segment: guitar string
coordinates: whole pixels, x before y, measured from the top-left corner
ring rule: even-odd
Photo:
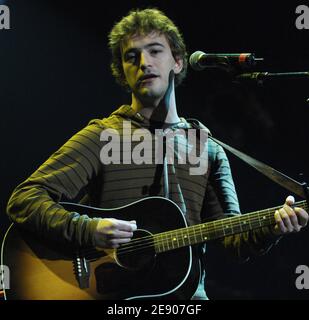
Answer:
[[[266,215],[272,215],[267,218],[273,220],[273,211],[278,208],[282,208],[280,206],[260,211],[253,212],[237,216],[230,217],[225,219],[222,219],[211,222],[203,223],[176,230],[172,230],[164,232],[154,235],[155,236],[167,236],[170,234],[175,236],[175,233],[184,233],[187,229],[187,233],[190,233],[192,230],[194,234],[195,233],[194,229],[203,228],[206,226],[207,231],[211,232],[223,227],[223,223],[226,223],[227,227],[233,228],[242,224],[238,221],[232,221],[235,220],[251,220],[247,225],[252,225],[253,223],[258,222],[259,226],[264,227],[260,225],[261,219],[261,215],[265,214]],[[153,235],[149,235],[151,236],[147,236],[140,238],[136,239],[132,239],[129,243],[121,245],[124,246],[138,242],[141,239],[153,238]],[[302,207],[307,210],[307,206]],[[265,222],[266,219],[261,220]],[[232,222],[226,222],[227,220]],[[219,225],[221,226],[216,226],[216,224]]]
[[[180,242],[183,242],[183,245],[179,245],[179,241],[177,240],[178,244],[175,247],[172,242],[165,239],[159,240],[149,239],[143,243],[141,243],[137,245],[129,246],[125,248],[121,248],[121,246],[117,251],[117,255],[120,256],[130,253],[145,250],[149,248],[153,248],[157,247],[158,248],[162,247],[163,251],[161,251],[163,252],[179,248],[188,246],[191,244],[205,242],[207,241],[207,239],[202,241],[203,240],[198,240],[196,239],[200,237],[195,234],[191,234],[187,235],[187,242],[189,243],[185,243],[185,241],[180,239]],[[245,231],[241,231],[237,233],[241,233]],[[160,250],[157,253],[161,252]],[[169,245],[167,244],[170,243]]]
[[[133,252],[135,252],[143,250],[150,248],[157,247],[159,248],[161,246],[163,250],[162,252],[163,252],[191,245],[191,244],[205,242],[207,241],[207,239],[203,240],[199,239],[199,240],[196,239],[200,237],[200,236],[195,233],[187,234],[186,235],[188,243],[185,243],[185,241],[181,239],[180,239],[183,243],[183,245],[179,245],[179,239],[178,241],[177,239],[178,245],[174,246],[170,239],[165,238],[165,239],[158,240],[156,235],[152,237],[147,237],[147,239],[141,238],[140,239],[141,241],[136,245],[137,244],[131,245],[129,245],[124,248],[122,247],[123,245],[117,249],[117,255],[119,256]],[[256,225],[253,229],[256,229],[262,226]],[[236,233],[240,233],[251,230],[249,228],[248,230],[242,231]],[[269,219],[270,222],[273,222],[273,219]],[[216,237],[219,238],[224,236],[219,236],[221,237]],[[157,253],[161,252],[159,250]],[[176,240],[173,241],[176,242]],[[169,245],[167,244],[170,243]]]
[[[185,231],[183,230],[188,230],[185,234],[186,236],[190,238],[195,238],[196,236],[200,236],[197,234],[203,230],[200,230],[196,232],[195,232],[197,225],[188,228],[180,229],[177,231],[169,231],[165,233],[165,232],[161,234],[157,234],[153,236],[149,236],[137,239],[134,243],[131,243],[132,241],[126,244],[121,245],[121,246],[118,250],[119,252],[123,252],[127,250],[129,246],[134,248],[133,249],[137,247],[136,243],[140,241],[140,246],[144,244],[149,239],[152,244],[150,245],[153,246],[153,244],[154,240],[156,244],[160,245],[160,243],[167,243],[172,240],[171,239],[167,239],[168,236],[175,237],[175,233],[180,233],[180,230]],[[258,216],[249,223],[246,225],[249,225],[249,231],[250,229],[250,225],[254,229],[256,228],[263,227],[263,225],[261,225],[260,219]],[[270,224],[274,221],[273,215],[272,215],[263,220],[264,224],[266,221],[268,226]],[[211,233],[217,229],[219,228],[217,227],[214,227],[210,228],[205,228],[208,229],[204,231]],[[165,237],[165,239],[162,239],[158,241],[158,239],[153,239],[159,237]],[[203,225],[204,224],[199,224],[200,228],[202,229]],[[231,227],[227,226],[231,229],[236,226],[234,222],[234,226]],[[307,205],[303,207],[307,210]],[[138,249],[144,249],[144,247],[140,248]],[[277,207],[281,209],[281,206]],[[237,226],[240,223],[236,223]],[[238,233],[240,233],[245,231],[241,231]],[[173,241],[178,241],[178,239],[177,239]],[[192,232],[190,234],[190,231],[194,231]],[[194,230],[189,230],[189,229],[193,229]],[[251,213],[249,214],[253,214],[255,213]],[[169,247],[168,245],[165,246]],[[270,214],[270,212],[267,213]],[[267,210],[268,211],[271,209]],[[234,218],[233,216],[232,219]],[[207,240],[206,238],[205,241]]]
[[[171,239],[168,239],[168,235],[175,238],[175,233],[180,233],[181,231],[183,236],[186,229],[185,235],[191,242],[191,238],[196,238],[201,230],[196,232],[197,226],[203,227],[205,228],[204,224],[200,224],[181,229],[177,230],[164,232],[160,234],[153,235],[131,240],[128,244],[122,244],[117,251],[120,255],[129,252],[139,250],[143,250],[149,247],[159,246],[162,245],[164,250],[164,243],[167,248],[172,247]],[[260,211],[249,213],[237,218],[245,218],[246,216],[255,214],[255,216],[258,212],[261,216],[266,210],[267,214],[272,214],[272,215],[263,220],[264,224],[266,221],[268,225],[273,222],[274,222],[273,213],[269,211],[282,207],[280,206]],[[251,227],[256,228],[263,227],[263,224],[261,227],[260,217],[257,216],[250,222],[246,225],[249,225],[249,231]],[[205,231],[210,233],[217,230],[219,227],[214,226],[210,227],[207,227]],[[302,207],[307,210],[308,205],[303,205]],[[218,220],[214,223],[223,223],[223,221]],[[232,219],[236,217],[231,217],[223,220]],[[234,225],[238,225],[239,227],[239,223],[235,222]],[[155,239],[160,237],[162,238],[161,240]],[[180,242],[177,238],[174,241]],[[300,205],[302,203],[296,203],[296,205]],[[233,226],[232,227],[227,226],[233,230]],[[185,240],[180,239],[181,242]],[[238,233],[244,232],[243,230]],[[170,241],[170,247],[168,244]],[[187,244],[182,245],[186,246]],[[254,226],[252,225],[257,224]]]
[[[174,242],[178,242],[176,246],[170,240],[164,239],[160,241],[151,239],[146,242],[136,245],[123,248],[120,247],[117,251],[117,255],[120,256],[133,252],[135,252],[145,250],[149,248],[156,248],[156,246],[159,250],[155,252],[157,253],[164,252],[175,249],[192,245],[196,243],[200,243],[205,242],[212,239],[224,237],[224,236],[209,238],[210,239],[197,239],[200,237],[195,234],[189,234],[186,239],[187,242],[181,239],[179,240],[174,240]],[[246,231],[240,231],[236,233],[239,234],[244,232]],[[162,249],[164,250],[160,250],[160,246]],[[250,230],[245,230],[248,231]]]
[[[128,249],[128,247],[136,248],[137,247],[136,243],[139,243],[139,245],[143,245],[148,240],[152,243],[159,237],[164,238],[159,241],[156,241],[157,244],[164,243],[168,243],[168,236],[172,236],[175,237],[175,234],[186,231],[185,235],[188,237],[196,237],[198,232],[201,232],[202,230],[195,232],[198,226],[202,229],[203,226],[205,229],[205,224],[199,224],[201,225],[196,225],[181,229],[169,231],[154,235],[147,236],[140,238],[131,240],[128,244],[123,244],[119,247],[118,251],[122,252]],[[274,213],[269,211],[277,208],[281,208],[281,206],[276,207],[260,211],[249,213],[236,218],[246,219],[243,218],[248,218],[248,215],[256,215],[258,212],[261,216],[266,210],[268,212],[265,214],[272,214]],[[250,224],[252,227],[254,223],[258,223],[258,225],[255,225],[254,228],[263,227],[260,223],[260,219],[257,215],[252,221],[247,224],[250,228]],[[206,231],[210,233],[219,229],[220,226],[211,226],[213,227],[207,226]],[[214,221],[215,225],[221,223],[221,229],[223,225],[223,221],[230,219],[234,219],[237,217],[232,217],[230,218]],[[269,222],[274,222],[273,214],[266,219],[263,219],[264,222],[267,221],[267,225],[269,225]],[[231,228],[235,227],[235,225],[240,226],[239,222],[235,222],[234,224],[230,224]],[[302,207],[307,210],[307,204]],[[297,203],[298,206],[302,203]],[[244,232],[243,230],[238,233]]]
[[[172,235],[165,235],[165,233],[152,235],[153,236],[148,236],[136,239],[135,238],[135,243],[130,243],[134,241],[132,239],[129,243],[123,244],[117,249],[117,255],[121,255],[129,253],[147,249],[149,248],[158,247],[162,246],[164,252],[165,251],[172,250],[178,247],[182,247],[199,242],[205,242],[203,241],[197,241],[197,238],[201,236],[195,231],[192,232],[189,231],[185,233],[186,238],[189,243],[184,243],[184,245],[179,245],[175,248],[172,243],[168,236]],[[88,254],[95,253],[99,253],[95,248],[89,249],[87,251]],[[262,227],[259,223],[255,228]],[[272,221],[270,217],[268,223]],[[244,231],[239,231],[238,233],[246,232]],[[180,241],[184,242],[181,237]],[[252,226],[254,223],[249,224]],[[187,231],[190,228],[186,228]],[[191,241],[195,239],[195,242]],[[206,231],[210,234],[208,230]],[[178,244],[180,242],[177,240]],[[168,248],[167,250],[164,248]],[[167,244],[170,243],[170,245]]]
[[[142,240],[137,244],[132,244],[132,246],[129,242],[125,248],[122,244],[117,251],[120,254],[125,254],[129,252],[146,249],[152,247],[162,247],[164,252],[166,251],[174,249],[196,243],[205,242],[212,238],[213,240],[216,236],[214,237],[208,236],[209,239],[207,239],[199,234],[199,232],[192,232],[190,233],[186,233],[185,236],[187,238],[180,238],[174,237],[176,240],[168,239],[168,236],[162,236],[161,240],[158,235],[155,235],[151,238],[146,239],[140,238]],[[257,224],[253,229],[261,228],[260,224]],[[251,230],[249,229],[247,230],[241,230],[236,233],[240,233]],[[218,238],[230,235],[226,234],[221,236],[216,237]],[[183,243],[183,245],[179,245],[179,241]],[[173,245],[177,242],[177,246]],[[212,233],[206,230],[209,234]],[[273,219],[268,220],[271,222]],[[202,240],[201,238],[205,238]],[[184,242],[187,241],[188,243]]]

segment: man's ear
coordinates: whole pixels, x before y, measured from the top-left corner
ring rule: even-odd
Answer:
[[[183,59],[179,57],[175,57],[175,64],[173,70],[175,74],[179,74],[182,71],[183,67]]]

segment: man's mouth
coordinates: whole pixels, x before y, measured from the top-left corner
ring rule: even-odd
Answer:
[[[154,79],[158,77],[158,75],[154,74],[146,74],[148,75],[144,75],[139,78],[138,82],[141,83],[145,83],[150,82]]]

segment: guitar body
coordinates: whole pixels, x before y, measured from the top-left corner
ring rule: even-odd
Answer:
[[[200,275],[200,265],[195,246],[187,246],[164,252],[156,253],[153,247],[148,246],[131,254],[130,250],[125,255],[121,255],[119,249],[102,251],[91,249],[73,249],[56,243],[52,244],[21,231],[13,224],[6,234],[2,248],[2,264],[8,266],[10,270],[10,289],[5,289],[5,299],[102,299],[106,300],[113,299],[190,299],[197,288]],[[139,237],[146,237],[151,240],[151,235],[187,227],[185,219],[178,206],[172,201],[159,197],[152,197],[137,201],[129,205],[114,209],[102,209],[67,203],[61,203],[67,210],[86,214],[92,217],[107,217],[125,220],[136,220],[138,229],[134,234],[132,241],[139,241]],[[87,275],[86,280],[82,277],[81,281],[76,275],[83,269]]]

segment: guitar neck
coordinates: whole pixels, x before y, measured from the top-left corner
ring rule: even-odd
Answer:
[[[282,207],[281,206],[271,208],[240,215],[240,214],[227,218],[179,229],[161,233],[154,235],[154,242],[156,253],[164,252],[182,247],[201,243],[227,236],[241,233],[275,224],[274,212]],[[307,210],[307,201],[301,201],[294,204],[295,206],[303,208]]]

